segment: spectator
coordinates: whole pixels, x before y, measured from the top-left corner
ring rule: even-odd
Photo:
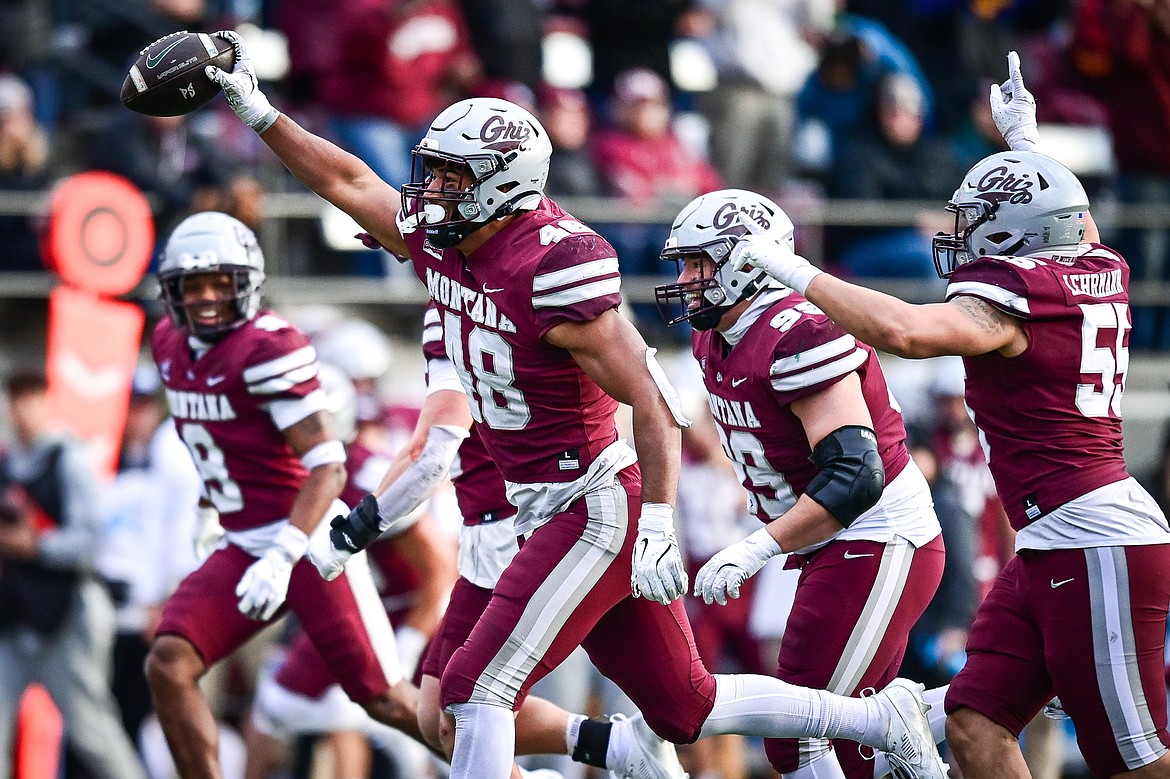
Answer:
[[[809,42],[812,31],[833,9],[825,0],[797,0],[793,2],[746,0],[708,0],[707,5],[716,18],[717,28],[702,39],[717,69],[718,87],[701,96],[699,105],[711,128],[711,151],[713,164],[729,186],[771,194],[778,192],[791,174],[790,152],[796,120],[795,96],[817,63],[817,52]]]
[[[114,119],[93,142],[89,161],[94,168],[107,170],[124,176],[144,191],[158,196],[162,201],[155,214],[160,233],[164,233],[175,222],[192,212],[214,209],[220,205],[230,178],[231,162],[220,152],[213,137],[201,133],[192,116],[156,117],[120,110]]]
[[[540,82],[542,73],[542,14],[537,0],[461,0],[461,5],[470,33],[471,42],[483,66],[484,74],[487,78],[519,82],[533,88]]]
[[[582,0],[582,15],[589,29],[589,41],[593,56],[593,89],[600,94],[608,94],[614,89],[618,76],[629,69],[646,68],[669,81],[670,75],[669,46],[678,34],[694,24],[701,11],[696,9],[694,0],[658,0],[654,2],[622,0]]]
[[[960,168],[970,168],[980,160],[992,154],[1007,150],[1007,146],[995,125],[987,97],[991,82],[982,80],[967,104],[967,109],[956,130],[951,136],[954,164]]]
[[[26,83],[16,75],[4,74],[0,76],[0,190],[35,192],[42,190],[49,184],[50,170],[50,150],[48,136],[34,120],[32,94]],[[43,268],[39,252],[37,230],[31,217],[17,214],[0,215],[0,267],[6,270],[38,270]]]
[[[834,198],[886,201],[944,199],[953,191],[951,187],[958,174],[946,143],[924,137],[925,99],[915,79],[906,73],[888,73],[878,83],[868,132],[861,131],[853,142],[837,151],[827,192]],[[946,215],[939,211],[920,214],[917,225],[880,228],[846,229],[835,231],[839,247],[836,260],[851,273],[859,276],[935,278],[931,240],[934,233],[947,228]]]
[[[822,172],[832,166],[832,158],[851,141],[854,129],[866,123],[867,115],[873,104],[876,88],[884,75],[893,72],[910,74],[918,84],[923,95],[923,121],[929,118],[929,93],[926,81],[913,58],[901,43],[879,23],[859,17],[847,15],[840,18],[837,26],[826,35],[821,44],[821,55],[817,67],[802,86],[797,101],[801,121],[812,121],[822,125],[829,135],[829,159],[814,161],[813,167]]]
[[[67,741],[95,779],[146,779],[142,767],[120,724],[109,684],[114,624],[110,598],[92,573],[100,526],[97,513],[98,489],[95,475],[78,443],[51,433],[46,381],[42,373],[14,374],[6,383],[9,413],[16,440],[0,462],[0,612],[0,771],[2,779],[10,777],[15,708],[27,686],[37,681],[47,689],[62,714]]]
[[[680,202],[722,187],[719,175],[708,162],[689,153],[671,127],[672,111],[667,83],[653,71],[635,67],[617,76],[612,102],[613,126],[598,131],[594,137],[594,149],[598,166],[609,188],[635,206],[646,206],[662,200]],[[658,274],[658,253],[666,238],[666,226],[631,224],[618,227],[610,237],[623,264],[622,273],[652,275]]]
[[[1162,2],[1132,2],[1128,0],[1085,0],[1077,5],[1071,54],[1075,67],[1097,88],[1109,115],[1118,170],[1117,192],[1122,203],[1160,205],[1170,199],[1170,65],[1170,6]],[[1130,264],[1132,281],[1170,281],[1170,231],[1163,229],[1122,230],[1112,243]],[[1130,348],[1161,349],[1170,347],[1170,308],[1135,306]]]
[[[552,197],[573,196],[597,196],[605,194],[605,187],[595,159],[589,147],[589,139],[593,124],[588,100],[582,90],[552,87],[544,84],[537,92],[540,118],[548,133],[553,148],[546,190]]]
[[[410,152],[434,116],[477,81],[480,67],[471,46],[469,34],[459,6],[452,0],[350,0],[335,11],[335,25],[341,30],[339,46],[320,82],[320,100],[330,115],[330,124],[341,145],[370,165],[381,178],[396,185],[410,181]]]

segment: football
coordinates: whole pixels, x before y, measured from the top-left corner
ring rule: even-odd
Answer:
[[[143,49],[131,68],[121,88],[120,98],[126,107],[138,113],[156,116],[176,116],[186,114],[206,104],[222,89],[204,74],[205,65],[213,65],[230,72],[235,62],[235,52],[231,43],[218,35],[180,31],[163,37]]]

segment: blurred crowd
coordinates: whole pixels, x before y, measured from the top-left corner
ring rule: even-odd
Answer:
[[[985,99],[991,83],[1004,79],[1004,53],[1019,49],[1051,150],[1085,180],[1094,203],[1158,204],[1170,193],[1170,6],[1159,0],[416,0],[2,0],[0,21],[0,190],[42,190],[56,175],[84,168],[113,169],[155,195],[161,234],[189,211],[221,209],[254,226],[264,217],[263,193],[298,188],[251,133],[223,117],[223,103],[183,118],[146,118],[119,107],[117,94],[136,51],[173,30],[242,30],[281,109],[365,159],[385,179],[397,186],[410,178],[410,149],[439,110],[463,96],[497,95],[532,108],[547,126],[555,147],[549,191],[552,196],[619,197],[618,215],[652,204],[677,204],[724,185],[760,191],[798,215],[802,204],[833,200],[932,202],[939,206],[880,227],[881,205],[841,224],[798,231],[817,259],[848,275],[932,279],[929,237],[941,227],[942,206],[963,170],[1002,146]],[[1105,237],[1129,259],[1135,280],[1170,280],[1170,232],[1146,224]],[[600,228],[617,248],[627,275],[661,273],[657,257],[667,225],[616,222]],[[37,268],[36,226],[26,217],[0,214],[0,267]],[[1138,310],[1133,348],[1170,347],[1170,320],[1164,308]],[[333,272],[384,273],[384,259],[358,250],[331,265]]]

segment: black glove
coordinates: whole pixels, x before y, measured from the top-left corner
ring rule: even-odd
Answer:
[[[330,538],[334,548],[354,554],[364,549],[367,545],[381,534],[378,504],[373,495],[366,494],[347,516],[337,516],[330,522]]]

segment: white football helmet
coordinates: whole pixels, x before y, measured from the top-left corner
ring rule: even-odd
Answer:
[[[355,387],[342,369],[328,362],[320,361],[318,365],[318,379],[326,398],[326,409],[331,415],[334,431],[338,439],[347,444],[353,441],[356,436],[357,396]]]
[[[158,271],[161,298],[172,320],[177,326],[186,328],[194,335],[205,340],[217,340],[254,317],[259,309],[261,287],[265,277],[263,255],[253,231],[238,220],[226,214],[217,212],[201,212],[188,217],[177,226],[166,243]],[[229,273],[234,283],[234,294],[226,301],[234,305],[236,317],[211,327],[200,325],[190,317],[183,302],[182,292],[184,280],[191,276],[207,273]]]
[[[438,248],[452,248],[484,224],[518,211],[535,209],[541,201],[547,179],[552,146],[542,125],[529,111],[503,99],[480,97],[457,102],[439,114],[412,153],[412,181],[402,187],[403,207],[398,224],[405,233],[423,227],[430,242]]]
[[[707,330],[716,326],[726,310],[773,282],[762,269],[751,267],[737,272],[728,261],[733,248],[744,235],[761,235],[794,248],[794,224],[777,204],[763,196],[746,190],[726,189],[702,195],[686,205],[675,219],[661,256],[663,260],[674,262],[680,275],[687,259],[697,254],[704,254],[715,264],[712,277],[660,285],[655,290],[659,312],[669,327],[687,320],[697,330]]]
[[[341,369],[351,381],[377,380],[389,371],[393,358],[391,342],[383,332],[370,322],[359,319],[349,319],[331,326],[316,339],[315,346],[320,360],[331,363]]]
[[[955,230],[953,234],[940,233],[933,240],[934,261],[939,275],[946,279],[962,264],[982,256],[1023,256],[1041,251],[1062,250],[1074,254],[1084,237],[1089,200],[1082,185],[1074,174],[1054,159],[1034,152],[1007,151],[994,154],[977,163],[967,174],[947,205],[947,210],[955,213]]]

